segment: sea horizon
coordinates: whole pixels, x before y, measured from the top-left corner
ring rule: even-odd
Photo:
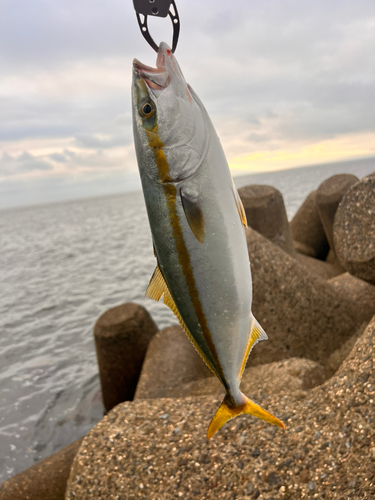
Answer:
[[[114,191],[100,193],[90,194],[86,196],[82,195],[79,195],[71,197],[64,197],[60,199],[38,202],[34,202],[4,206],[1,206],[1,196],[0,199],[0,212],[22,209],[30,207],[35,207],[48,205],[61,204],[72,202],[76,202],[119,195],[123,194],[134,193],[142,191],[141,183],[138,172],[132,175],[132,185],[135,182],[140,185],[136,188],[126,189],[126,182],[122,183],[123,188],[118,191],[112,190]],[[329,162],[325,162],[316,164],[310,164],[287,168],[264,170],[249,171],[231,170],[233,178],[236,184],[242,178],[246,179],[252,176],[261,176],[285,172],[286,175],[291,172],[306,169],[340,166],[341,164],[344,169],[346,164],[352,166],[356,163],[361,164],[373,160],[375,170],[375,156],[365,156],[358,158],[341,160]]]

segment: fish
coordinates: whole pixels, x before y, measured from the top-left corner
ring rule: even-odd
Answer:
[[[245,230],[247,225],[245,211],[233,181],[221,143],[207,112],[200,99],[185,79],[175,56],[168,45],[162,41],[159,47],[155,68],[147,66],[134,58],[132,88],[133,131],[136,154],[153,242],[156,266],[146,292],[147,296],[156,301],[162,300],[173,311],[183,329],[203,360],[225,388],[225,396],[207,429],[207,437],[211,438],[227,421],[241,414],[249,414],[284,429],[282,421],[245,396],[239,387],[249,354],[256,343],[268,337],[252,313],[252,279]]]

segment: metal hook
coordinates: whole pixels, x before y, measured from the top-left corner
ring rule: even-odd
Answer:
[[[159,17],[167,17],[168,14],[171,19],[173,27],[172,51],[174,54],[177,45],[180,29],[180,22],[176,5],[174,0],[133,0],[133,4],[136,12],[137,19],[142,35],[153,49],[158,52],[159,48],[153,39],[148,29],[147,20],[148,15]]]

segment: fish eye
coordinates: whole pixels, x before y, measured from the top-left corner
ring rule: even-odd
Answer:
[[[142,103],[141,104],[139,109],[140,115],[144,118],[149,118],[153,116],[155,112],[155,106],[153,102],[151,101],[147,101]]]

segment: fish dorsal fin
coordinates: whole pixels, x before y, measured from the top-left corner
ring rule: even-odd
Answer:
[[[188,328],[183,320],[173,299],[160,269],[159,265],[157,265],[153,274],[146,292],[146,296],[155,301],[159,301],[164,294],[163,302],[170,308],[177,318],[181,326],[196,350],[210,370],[217,376],[216,372],[209,361],[204,354],[191,334]]]
[[[241,220],[245,228],[246,226],[247,228],[247,220],[245,211],[240,197],[236,188],[233,183],[232,189],[237,209]]]
[[[203,212],[200,206],[199,200],[198,196],[194,196],[189,194],[181,189],[180,193],[182,204],[186,218],[189,224],[191,230],[196,238],[200,243],[204,243],[205,233],[205,221]]]
[[[252,349],[257,342],[269,339],[266,333],[256,319],[252,316],[250,337],[248,345],[244,356],[239,375],[240,379],[241,379],[243,373],[246,366],[247,360]]]

